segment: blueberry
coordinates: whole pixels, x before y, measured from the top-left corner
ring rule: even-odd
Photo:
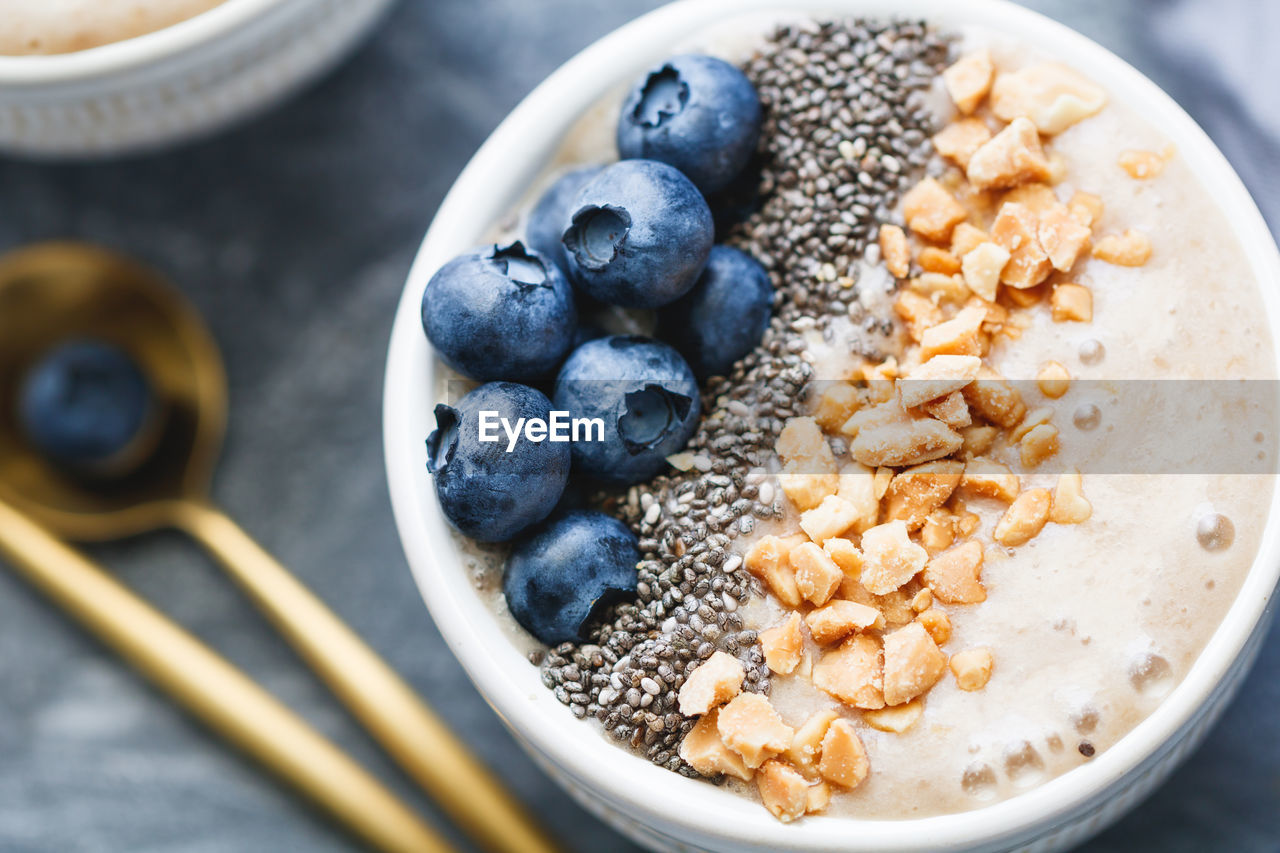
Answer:
[[[714,239],[714,225],[709,206],[696,188],[681,172],[667,165],[648,160],[626,160],[606,167],[579,192],[563,235],[572,281],[590,297],[606,303],[636,308],[653,308],[671,302],[691,288],[706,261]]]
[[[517,383],[495,382],[480,386],[463,397],[454,407],[441,404],[434,409],[438,428],[427,438],[428,468],[434,475],[436,493],[447,519],[464,535],[482,542],[506,541],[546,518],[560,498],[567,482],[570,468],[570,443],[529,440],[522,431],[510,453],[508,436],[502,426],[488,432],[497,435],[497,441],[480,441],[480,412],[493,412],[493,422],[505,417],[514,431],[520,418],[549,419],[551,404],[543,393]]]
[[[504,572],[503,589],[510,613],[529,633],[547,645],[586,640],[585,630],[608,605],[635,595],[640,554],[636,538],[622,522],[600,512],[576,510],[557,517],[514,545]]]
[[[569,412],[572,418],[599,418],[604,424],[603,440],[580,440],[572,443],[573,462],[579,471],[605,483],[630,484],[650,479],[666,468],[666,457],[682,449],[696,429],[700,408],[698,385],[691,369],[674,349],[660,342],[637,336],[613,336],[584,343],[570,356],[557,377],[553,396],[555,408]]]
[[[428,338],[446,363],[467,377],[478,380],[528,380],[553,373],[568,350],[578,320],[571,289],[558,266],[517,242],[505,247],[495,245],[467,252],[446,263],[428,282],[422,300],[422,322]]]
[[[707,265],[694,288],[682,298],[663,308],[659,314],[659,330],[663,337],[682,353],[697,376],[727,375],[734,364],[759,344],[770,319],[773,299],[773,286],[766,271],[754,258],[736,249],[725,246],[715,246]]]
[[[684,172],[703,193],[710,194],[724,189],[741,172],[756,149],[763,114],[756,91],[745,75],[736,67],[720,59],[704,55],[684,55],[673,58],[651,72],[633,88],[623,105],[617,129],[617,145],[621,158],[648,158],[669,164]]]
[[[86,340],[63,344],[45,355],[28,373],[21,388],[18,409],[23,430],[31,442],[53,462],[72,468],[95,468],[109,464],[123,454],[138,440],[153,409],[153,395],[148,381],[132,358],[117,347],[97,341]]]
[[[550,259],[568,276],[569,272],[567,257],[561,239],[572,212],[574,199],[584,186],[601,171],[602,166],[594,165],[569,171],[560,176],[542,195],[529,214],[526,229],[527,242],[530,248]]]

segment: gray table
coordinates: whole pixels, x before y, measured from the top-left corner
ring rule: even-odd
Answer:
[[[442,196],[473,150],[520,97],[578,48],[655,4],[652,0],[411,0],[343,70],[286,107],[230,134],[165,155],[108,164],[51,166],[0,161],[0,248],[51,237],[78,237],[113,246],[146,259],[179,282],[208,318],[228,360],[234,415],[215,495],[398,668],[574,850],[625,850],[629,846],[574,805],[525,758],[454,662],[418,599],[393,529],[382,471],[379,411],[384,350],[396,301],[415,248]],[[0,851],[337,851],[354,849],[348,838],[197,726],[12,576],[0,571]],[[1275,851],[1280,844],[1280,633],[1273,633],[1247,686],[1203,749],[1153,798],[1088,849],[1225,850]],[[93,551],[123,579],[234,660],[416,804],[429,809],[246,602],[193,547],[173,535],[156,535]],[[1035,5],[1105,43],[1154,76],[1211,126],[1247,174],[1261,181],[1277,173],[1276,131],[1218,83],[1232,70],[1205,64],[1199,38],[1181,39],[1189,5],[1222,15],[1230,3],[1039,0]],[[1274,215],[1280,193],[1265,197]]]

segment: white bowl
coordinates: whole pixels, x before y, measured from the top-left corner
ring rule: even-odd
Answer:
[[[478,688],[533,757],[579,801],[636,841],[655,849],[737,851],[1059,850],[1078,843],[1108,825],[1152,791],[1200,741],[1242,681],[1264,635],[1280,568],[1280,501],[1273,495],[1267,526],[1253,567],[1228,614],[1182,682],[1145,721],[1090,762],[1012,799],[960,814],[899,821],[856,821],[812,816],[794,825],[781,825],[756,803],[716,787],[671,773],[621,749],[576,718],[540,682],[538,672],[506,638],[469,580],[426,473],[425,438],[433,427],[432,408],[442,374],[419,325],[420,296],[430,275],[456,252],[482,242],[492,225],[509,213],[556,150],[566,129],[600,98],[662,59],[688,34],[741,13],[763,10],[926,18],[941,25],[980,24],[1065,55],[1171,138],[1203,185],[1210,187],[1236,232],[1259,283],[1280,282],[1280,254],[1246,189],[1208,138],[1170,98],[1134,69],[1090,40],[1042,16],[999,0],[814,0],[799,7],[772,0],[685,0],[642,17],[599,41],[560,68],[518,106],[475,155],[442,203],[411,270],[393,330],[386,378],[384,436],[390,488],[399,532],[423,597],[444,636]],[[1280,294],[1268,288],[1263,297],[1272,329],[1280,329]]]
[[[49,158],[101,156],[155,148],[211,132],[268,107],[337,63],[372,27],[393,0],[229,0],[203,13],[158,31],[79,52],[44,56],[0,56],[0,152]]]

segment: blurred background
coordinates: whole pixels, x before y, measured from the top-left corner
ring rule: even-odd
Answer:
[[[214,496],[393,664],[546,822],[571,851],[628,850],[631,846],[579,809],[525,757],[455,663],[421,604],[394,531],[383,473],[380,425],[381,374],[392,317],[413,254],[441,198],[477,146],[529,89],[581,47],[658,3],[647,0],[413,0],[402,3],[349,62],[285,106],[225,134],[165,154],[87,165],[42,165],[0,159],[0,250],[47,238],[78,237],[132,254],[176,281],[208,319],[227,359],[232,405],[230,432]],[[113,851],[345,851],[357,849],[348,837],[199,727],[19,580],[0,570],[0,851]],[[1241,0],[1027,0],[1037,8],[1109,47],[1162,85],[1207,129],[1245,179],[1274,230],[1280,225],[1280,103],[1275,96],[1280,3]],[[1280,851],[1280,625],[1240,695],[1198,753],[1148,802],[1084,849],[1091,851]],[[126,582],[238,664],[418,807],[431,809],[248,604],[194,547],[176,536],[156,535],[90,551]]]

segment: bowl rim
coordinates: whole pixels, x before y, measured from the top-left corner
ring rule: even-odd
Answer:
[[[280,6],[295,0],[223,0],[223,2],[191,17],[154,31],[78,51],[54,54],[0,56],[0,87],[20,87],[88,81],[154,64],[184,53],[199,45],[211,42]]]
[[[970,811],[919,818],[858,820],[819,816],[791,825],[780,824],[752,801],[659,768],[582,726],[535,678],[512,665],[523,657],[501,633],[495,638],[492,618],[461,565],[425,474],[425,431],[419,436],[412,425],[430,410],[440,372],[420,328],[420,297],[428,277],[452,254],[476,242],[518,194],[491,191],[510,172],[541,172],[555,148],[546,138],[549,125],[561,133],[601,96],[667,54],[671,44],[713,23],[754,13],[920,17],[943,25],[983,25],[1063,56],[1105,82],[1110,93],[1166,133],[1201,183],[1211,188],[1257,278],[1273,336],[1280,328],[1280,292],[1266,284],[1280,281],[1280,253],[1258,209],[1237,175],[1201,128],[1164,91],[1119,57],[1063,24],[1003,0],[814,0],[787,4],[778,0],[681,0],[635,19],[590,45],[547,78],[510,113],[471,159],[441,204],[410,270],[392,331],[384,389],[384,449],[394,517],[414,577],[440,632],[484,698],[527,747],[641,825],[752,849],[863,850],[961,849],[980,843],[1024,837],[1080,815],[1112,787],[1169,747],[1205,710],[1263,618],[1280,576],[1280,477],[1273,484],[1270,507],[1257,555],[1229,610],[1183,679],[1150,715],[1093,760],[1014,797]],[[1272,344],[1280,368],[1280,347]]]

